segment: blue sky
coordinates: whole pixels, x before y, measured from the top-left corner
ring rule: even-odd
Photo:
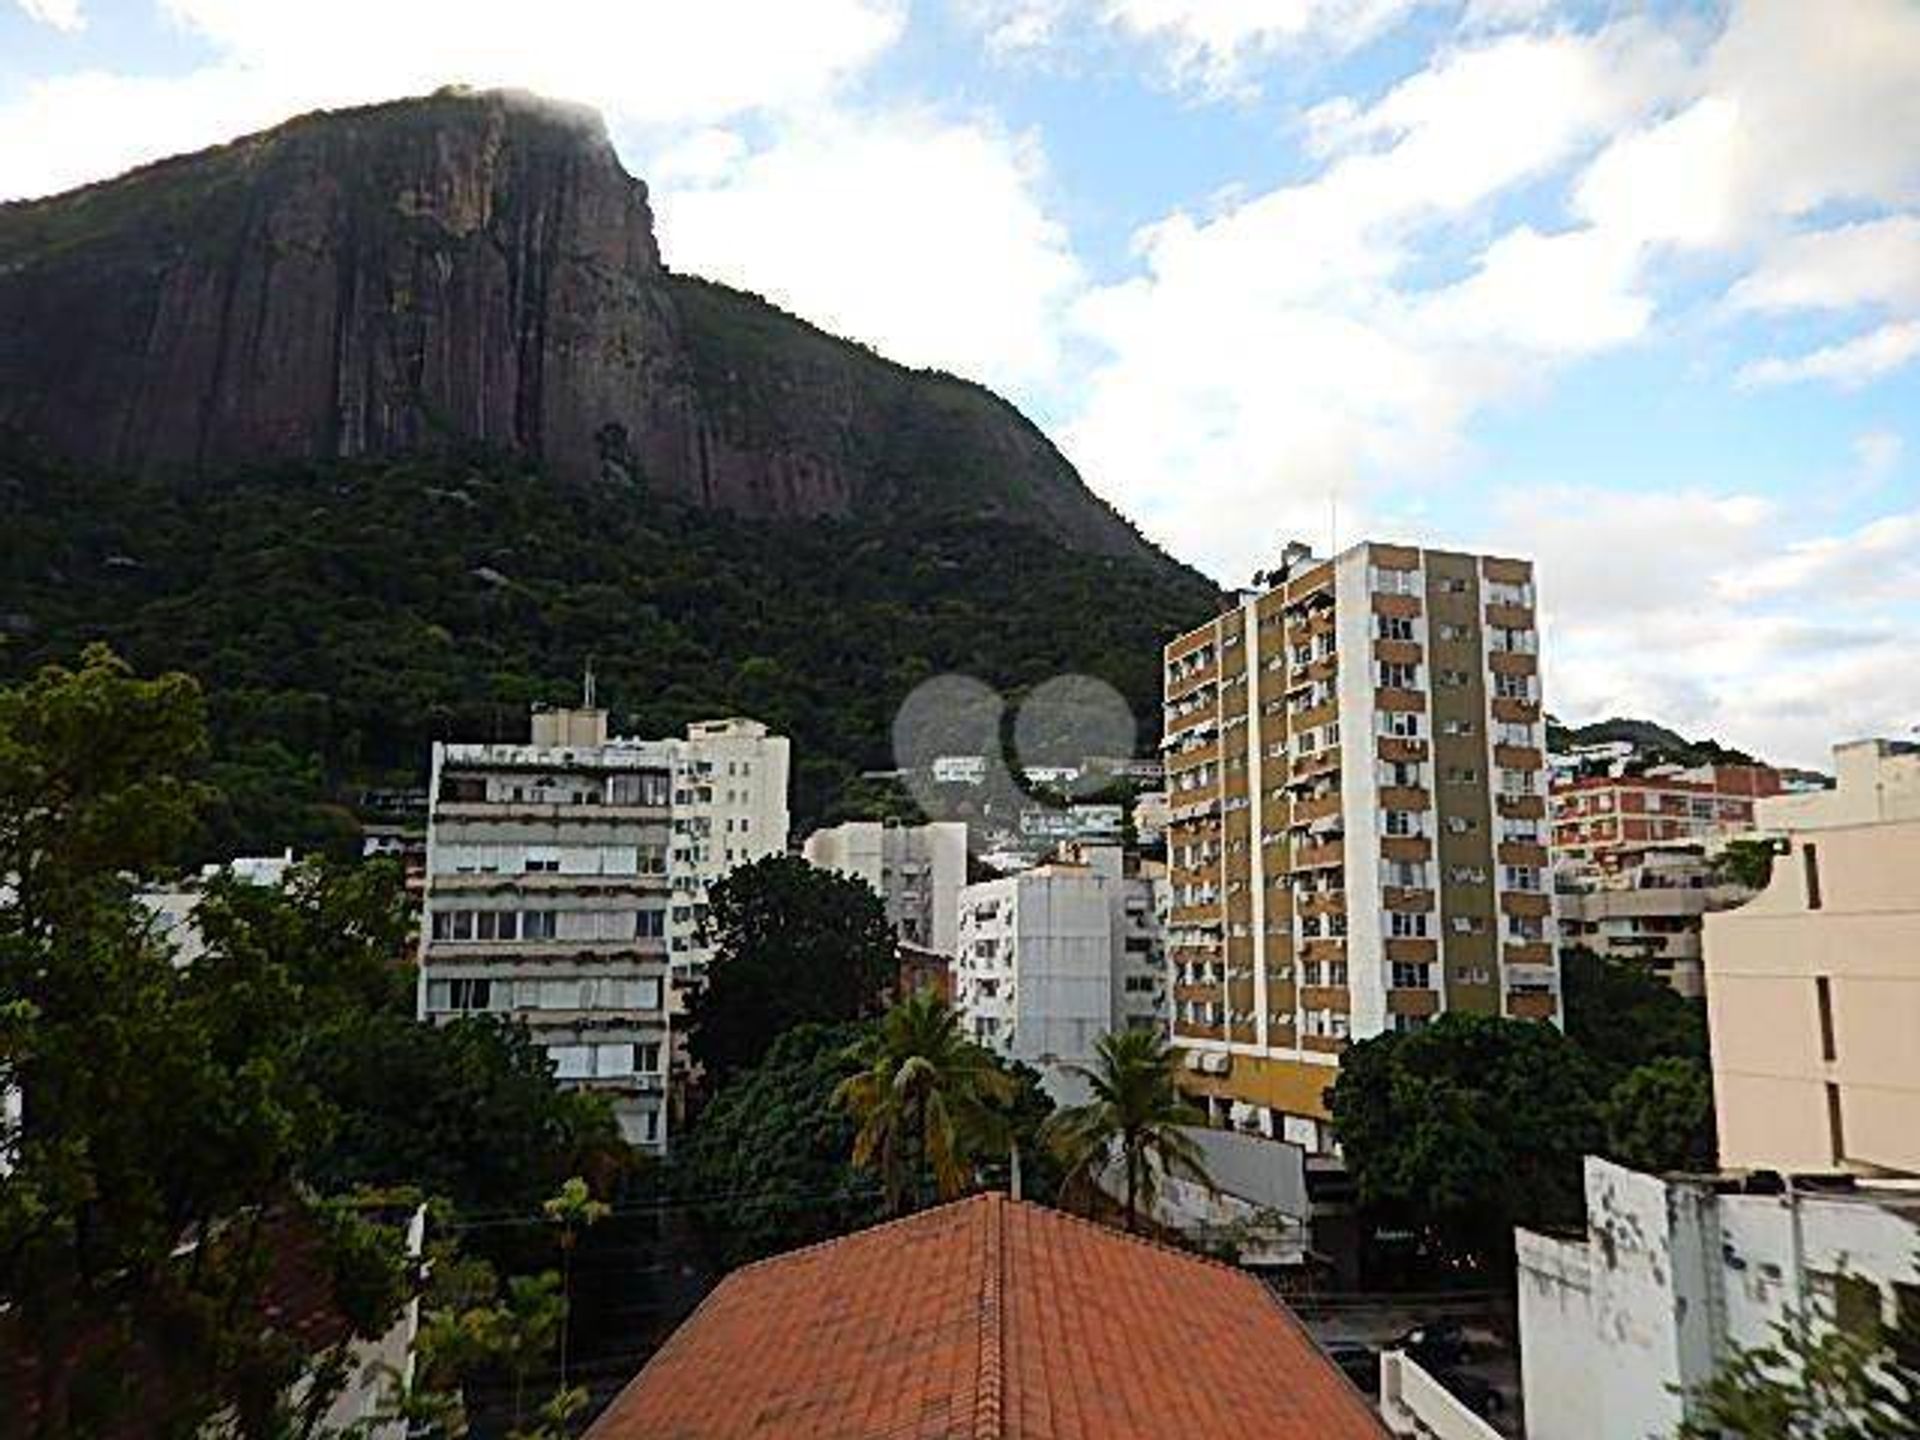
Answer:
[[[1913,0],[1739,0],[1725,4],[1555,4],[1542,0],[563,0],[0,0],[0,197],[46,193],[321,106],[416,92],[443,83],[514,84],[601,107],[628,167],[650,181],[668,263],[735,282],[907,362],[957,370],[1007,392],[1047,428],[1090,482],[1170,550],[1226,581],[1239,581],[1296,533],[1322,545],[1366,535],[1529,553],[1540,563],[1551,707],[1573,719],[1636,712],[1806,764],[1837,739],[1920,724],[1920,5]]]

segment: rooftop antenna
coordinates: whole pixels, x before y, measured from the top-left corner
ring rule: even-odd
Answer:
[[[588,657],[585,667],[583,686],[583,708],[589,710],[595,708],[595,678],[592,658]]]

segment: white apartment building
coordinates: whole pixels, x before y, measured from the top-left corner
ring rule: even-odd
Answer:
[[[1089,847],[1015,875],[968,886],[960,894],[958,947],[954,964],[954,1004],[968,1033],[981,1043],[1041,1070],[1047,1090],[1062,1105],[1086,1100],[1086,1086],[1065,1067],[1091,1064],[1099,1037],[1126,1028],[1166,1028],[1167,976],[1158,915],[1158,889],[1166,883],[1156,867],[1129,874],[1119,847]]]
[[[858,821],[816,831],[805,841],[804,854],[809,864],[863,881],[883,902],[889,924],[900,942],[953,955],[957,941],[959,894],[966,882],[967,827],[964,822],[948,821],[909,826],[891,822]]]
[[[419,1013],[436,1022],[475,1012],[510,1016],[526,1024],[564,1083],[608,1092],[627,1141],[660,1152],[667,1141],[666,1092],[675,979],[695,984],[707,954],[698,937],[708,884],[739,862],[785,849],[787,743],[750,720],[717,721],[691,727],[686,738],[654,741],[609,738],[603,709],[535,711],[529,744],[438,744],[434,748],[420,954]]]
[[[1909,1185],[1768,1177],[1652,1177],[1591,1156],[1586,1161],[1587,1234],[1578,1240],[1517,1231],[1517,1281],[1523,1388],[1529,1440],[1635,1440],[1672,1435],[1689,1412],[1687,1395],[1709,1379],[1731,1347],[1750,1348],[1775,1342],[1774,1326],[1794,1310],[1846,1328],[1920,1314],[1920,1191]]]

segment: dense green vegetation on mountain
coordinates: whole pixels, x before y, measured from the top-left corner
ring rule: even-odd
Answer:
[[[893,712],[921,679],[962,670],[1011,692],[1069,670],[1099,675],[1121,689],[1149,738],[1157,731],[1159,648],[1168,634],[1208,613],[1213,591],[1190,571],[1076,551],[1031,529],[984,517],[755,520],[685,505],[616,478],[564,484],[502,457],[295,464],[191,479],[84,472],[14,441],[0,446],[0,628],[0,674],[15,676],[104,638],[143,673],[184,668],[208,687],[215,741],[215,776],[226,797],[205,841],[210,850],[312,843],[351,827],[344,808],[364,785],[421,784],[432,739],[522,738],[529,702],[574,697],[589,658],[620,731],[660,735],[704,716],[748,713],[794,738],[796,815],[804,822],[829,815],[860,768],[888,766]]]

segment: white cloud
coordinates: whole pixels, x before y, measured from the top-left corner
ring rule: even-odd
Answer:
[[[1277,58],[1304,51],[1338,55],[1354,50],[1391,31],[1419,8],[1437,4],[1440,0],[964,0],[963,8],[983,35],[989,52],[1001,57],[1046,55],[1067,58],[1084,51],[1091,38],[1113,38],[1148,49],[1173,83],[1211,98],[1243,98],[1258,92],[1262,68]]]
[[[1903,366],[1920,354],[1920,321],[1888,323],[1859,336],[1794,357],[1770,357],[1745,364],[1738,373],[1739,382],[1748,386],[1765,386],[1816,380],[1827,381],[1845,388],[1862,385]]]
[[[19,0],[19,4],[28,17],[39,22],[70,33],[77,32],[85,27],[85,17],[79,0]]]
[[[306,109],[425,92],[446,83],[517,86],[599,107],[617,124],[689,127],[720,124],[733,116],[818,104],[895,42],[905,24],[905,0],[793,0],[771,7],[754,0],[705,0],[699,5],[637,5],[618,0],[549,0],[534,14],[516,0],[344,0],[322,7],[305,0],[164,0],[170,18],[205,42],[217,58],[198,70],[163,77],[96,71],[52,77],[25,86],[0,108],[0,197],[45,194],[167,154],[216,143]]]
[[[1769,249],[1759,264],[1731,289],[1728,299],[1735,308],[1753,311],[1782,311],[1806,309],[1839,309],[1865,304],[1920,310],[1920,215],[1897,215],[1788,236]]]
[[[1326,167],[1310,181],[1238,199],[1207,219],[1176,212],[1136,235],[1141,274],[1092,292],[1073,312],[1076,328],[1102,352],[1065,425],[1066,446],[1092,480],[1167,545],[1224,576],[1238,577],[1267,555],[1283,525],[1323,535],[1329,495],[1339,494],[1350,515],[1379,514],[1390,481],[1396,503],[1443,475],[1464,456],[1463,428],[1478,409],[1538,384],[1538,357],[1584,352],[1633,337],[1645,326],[1650,306],[1635,290],[1636,248],[1579,231],[1543,236],[1522,225],[1494,244],[1464,281],[1437,290],[1408,279],[1408,268],[1437,227],[1473,225],[1489,200],[1565,165],[1671,93],[1681,69],[1679,47],[1635,21],[1593,33],[1517,34],[1449,52],[1366,108],[1352,103],[1321,111],[1316,121]]]
[[[946,117],[928,110],[903,109],[881,112],[810,114],[760,151],[734,153],[692,184],[683,167],[670,166],[653,194],[668,262],[763,293],[829,330],[869,342],[903,363],[949,369],[1002,386],[1044,383],[1058,364],[1059,310],[1080,279],[1067,234],[1043,207],[1043,161],[1032,137],[1010,135],[987,119]]]
[[[1624,494],[1595,488],[1546,487],[1497,496],[1491,533],[1466,540],[1533,556],[1539,568],[1548,708],[1575,722],[1619,714],[1651,716],[1693,735],[1710,735],[1785,763],[1822,764],[1833,739],[1852,735],[1904,733],[1920,712],[1920,630],[1910,619],[1920,600],[1920,511],[1897,510],[1840,533],[1792,539],[1789,513],[1765,497],[1697,490]]]

